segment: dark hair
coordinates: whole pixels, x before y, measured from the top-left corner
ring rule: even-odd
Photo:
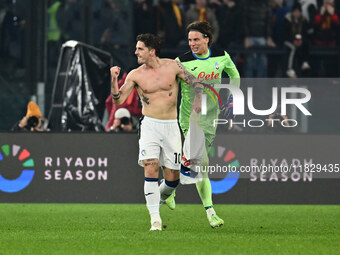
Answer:
[[[302,12],[302,8],[300,3],[296,2],[292,7],[292,11],[296,10],[296,9],[300,11],[301,12]]]
[[[155,49],[155,55],[158,56],[159,56],[161,47],[161,41],[159,37],[155,35],[147,33],[145,34],[141,34],[137,36],[136,40],[139,41],[143,42],[147,48],[151,49]]]
[[[39,122],[39,120],[36,116],[32,116],[28,118],[27,121],[27,127],[30,129],[35,127],[38,126]]]
[[[187,30],[187,34],[191,31],[197,31],[203,34],[203,37],[207,38],[208,36],[209,40],[208,46],[211,46],[213,37],[212,34],[212,28],[210,24],[208,22],[204,21],[197,21],[188,25],[186,29]]]

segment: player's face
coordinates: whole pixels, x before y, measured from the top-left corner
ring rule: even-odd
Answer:
[[[190,31],[188,35],[188,40],[189,46],[194,54],[201,55],[208,53],[208,48],[209,38],[207,37],[205,38],[201,32],[195,31]]]
[[[138,64],[143,64],[147,62],[148,60],[152,55],[152,50],[149,50],[149,48],[147,48],[143,42],[139,41],[138,41],[136,45],[136,49],[135,54],[137,57]]]

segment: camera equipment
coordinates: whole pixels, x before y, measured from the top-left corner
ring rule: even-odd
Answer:
[[[129,125],[130,123],[130,119],[128,117],[124,117],[120,119],[121,124],[125,125]]]

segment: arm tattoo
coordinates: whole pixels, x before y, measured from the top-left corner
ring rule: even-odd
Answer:
[[[183,69],[184,75],[184,81],[194,88],[195,90],[195,96],[196,96],[200,98],[203,92],[203,89],[205,84],[201,82],[197,79],[188,71],[187,70],[181,63],[176,61],[178,66],[182,71]]]
[[[194,86],[193,83],[195,79],[195,77],[189,72],[187,70],[181,63],[176,61],[178,66],[182,71],[183,69],[184,75],[184,81],[189,84],[189,85]]]
[[[195,94],[197,95],[201,95],[202,93],[202,89],[198,87],[195,87]]]
[[[149,105],[150,104],[149,99],[150,98],[146,97],[142,94],[142,101]]]
[[[195,91],[194,89],[195,93],[195,97],[201,98],[201,97],[203,93],[203,89],[199,87],[195,87]]]

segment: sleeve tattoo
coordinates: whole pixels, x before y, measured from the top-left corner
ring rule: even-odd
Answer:
[[[176,61],[179,68],[183,71],[184,75],[184,81],[190,85],[194,87],[194,80],[196,79],[192,74],[188,72],[186,68],[179,62]]]
[[[204,83],[203,83],[199,81],[189,72],[187,70],[180,62],[176,61],[179,68],[183,71],[184,75],[184,79],[183,80],[195,89],[195,95],[199,96],[202,94],[202,90],[204,87]]]

